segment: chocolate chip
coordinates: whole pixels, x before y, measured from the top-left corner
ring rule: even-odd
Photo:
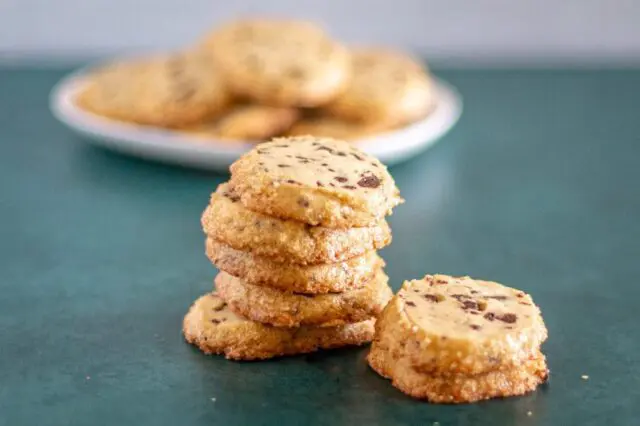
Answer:
[[[474,330],[478,330],[482,328],[478,325],[472,324],[471,323],[470,328]]]
[[[375,166],[373,167],[378,167],[379,169],[379,165],[375,162],[371,162],[371,165]]]
[[[335,187],[335,184],[331,182],[328,184],[332,187]]]
[[[335,172],[335,170],[331,168],[329,168],[327,169],[331,172]]]
[[[339,182],[343,183],[348,181],[348,178],[340,176],[336,176],[335,178],[334,176],[334,180],[338,181]]]
[[[222,303],[222,304],[214,308],[213,310],[217,312],[218,311],[220,311],[224,309],[226,305],[226,303]]]
[[[281,148],[286,148],[290,146],[287,144],[280,144],[278,145],[274,145],[274,147]]]
[[[496,317],[494,313],[490,312],[488,312],[483,316],[486,320],[490,321],[494,321],[495,317]]]
[[[469,314],[475,315],[479,315],[480,312],[479,311],[471,310],[467,312],[471,313]]]
[[[322,163],[321,166],[327,167],[328,165],[328,163]]]
[[[335,153],[337,154],[336,155],[344,157],[348,156],[347,155],[345,152],[339,151]]]
[[[325,186],[321,183],[323,182],[318,181],[316,183],[318,187],[323,187]]]
[[[302,160],[298,160],[299,163],[304,164],[308,164],[310,161],[306,159]]]
[[[297,202],[299,203],[297,204],[304,208],[309,207],[310,203],[309,203],[308,199],[304,198],[305,197],[300,197]]]
[[[217,319],[213,318],[215,319],[211,319],[211,322],[214,324],[218,324],[223,322],[226,321],[226,318]]]
[[[521,298],[525,296],[525,293],[518,293],[517,296],[519,298]]]
[[[467,310],[471,309],[476,310],[478,310],[478,303],[474,301],[470,300],[466,300],[462,301],[462,309]]]
[[[516,322],[517,318],[517,317],[515,314],[511,313],[507,313],[499,316],[496,316],[497,319],[506,323],[510,323],[511,324]]]
[[[451,297],[459,301],[461,301],[464,299],[470,299],[471,297],[467,295],[463,294],[455,294],[451,295]]]
[[[223,193],[223,197],[224,196],[234,203],[239,201],[240,200],[240,196],[236,194],[227,192]]]
[[[364,157],[361,156],[353,152],[349,153],[355,158],[360,161],[364,161],[365,160]]]
[[[430,294],[426,294],[422,296],[431,302],[435,303],[439,303],[441,301],[437,296]]]
[[[409,306],[414,307],[417,305],[414,302],[410,301],[406,301],[405,303]]]
[[[476,294],[479,292],[475,290],[470,290],[470,293],[472,294]]]
[[[278,164],[278,167],[283,168],[291,167],[289,165],[285,164]]]
[[[378,177],[374,175],[367,175],[369,176],[362,177],[357,183],[359,186],[367,188],[376,188],[380,186],[380,181]]]
[[[344,185],[343,187],[344,189],[355,190],[357,189],[357,187],[352,185]]]
[[[502,301],[507,300],[507,297],[503,295],[485,295],[484,298],[489,299],[499,300]]]
[[[330,148],[323,145],[320,145],[317,149],[316,147],[316,151],[321,151],[323,150],[332,153],[334,152],[333,149]]]
[[[295,184],[299,185],[300,183],[294,180],[290,179],[289,178],[286,182],[290,184]]]

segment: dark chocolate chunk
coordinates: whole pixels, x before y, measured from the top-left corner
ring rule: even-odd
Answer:
[[[278,164],[278,167],[283,168],[291,167],[289,165],[285,164]]]
[[[339,182],[343,183],[348,181],[348,178],[340,176],[336,176],[335,178],[334,176],[334,180],[338,181]]]
[[[369,175],[362,177],[357,183],[359,186],[367,188],[376,188],[380,186],[380,181],[378,177],[374,175]]]
[[[324,187],[324,184],[321,183],[323,182],[317,181],[316,183],[318,187]]]
[[[350,185],[344,185],[343,188],[345,189],[356,190],[357,188],[356,186]]]
[[[405,303],[409,306],[414,307],[417,305],[414,302],[410,301],[406,301]]]
[[[428,294],[423,295],[423,297],[431,302],[435,303],[439,303],[440,301],[438,297],[434,295]]]
[[[507,313],[502,315],[496,316],[496,320],[497,319],[506,323],[510,323],[511,324],[516,322],[517,318],[517,317],[515,314],[511,313]]]
[[[297,184],[299,185],[300,183],[294,180],[290,179],[286,181],[287,183],[292,184]]]
[[[472,324],[471,323],[470,328],[474,330],[478,330],[482,328],[478,325]]]
[[[495,314],[491,312],[487,312],[483,317],[487,320],[490,321],[494,321],[494,320],[496,316]]]
[[[465,300],[463,301],[462,302],[462,309],[467,310],[471,309],[476,310],[478,310],[479,309],[478,304],[477,302],[470,300]]]
[[[364,161],[365,160],[364,157],[360,156],[360,155],[353,152],[351,152],[351,155],[355,158],[360,161]]]
[[[222,304],[213,309],[213,310],[217,312],[218,311],[220,311],[224,309],[226,305],[226,303],[222,303]]]

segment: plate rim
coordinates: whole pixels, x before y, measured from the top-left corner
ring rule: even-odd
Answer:
[[[223,171],[242,154],[255,146],[255,142],[235,141],[201,137],[185,138],[184,132],[152,126],[115,120],[83,110],[73,100],[92,66],[87,66],[71,72],[58,81],[51,90],[49,98],[49,106],[55,118],[72,130],[86,136],[89,143],[126,154],[153,160],[193,167]],[[439,141],[458,121],[462,113],[462,97],[456,88],[446,81],[433,76],[434,86],[437,93],[437,103],[433,111],[426,117],[405,127],[378,134],[370,137],[352,141],[357,147],[377,157],[387,165],[397,164],[410,158],[427,149]],[[400,144],[389,141],[401,137],[404,142]]]

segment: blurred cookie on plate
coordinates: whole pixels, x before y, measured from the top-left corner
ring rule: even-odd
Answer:
[[[359,48],[352,50],[352,77],[345,91],[323,109],[328,114],[349,121],[368,123],[392,127],[415,121],[424,117],[431,111],[435,104],[434,86],[430,77],[420,63],[404,53],[376,48]]]
[[[246,141],[264,141],[284,133],[295,123],[299,116],[299,111],[294,108],[270,106],[253,104],[246,104],[236,106],[216,119],[210,122],[193,126],[183,129],[193,135],[231,140]]]
[[[310,22],[281,19],[245,19],[228,23],[214,30],[203,43],[202,49],[211,54],[227,79],[233,91],[241,97],[269,105],[307,107],[315,107],[329,102],[344,89],[350,75],[350,60],[347,50],[339,43],[328,36],[323,29]]]
[[[129,60],[106,66],[90,74],[87,78],[87,82],[76,98],[76,102],[81,108],[99,115],[130,122],[163,127],[174,127],[187,125],[208,119],[220,113],[229,103],[230,96],[220,74],[206,55],[189,52]]]
[[[369,137],[387,130],[384,126],[377,125],[376,123],[366,123],[352,122],[328,116],[318,116],[305,118],[299,121],[292,126],[287,133],[288,136],[299,136],[310,135],[318,137],[326,137],[350,141]]]

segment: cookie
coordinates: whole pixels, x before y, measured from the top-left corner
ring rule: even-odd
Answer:
[[[401,347],[405,352],[398,354],[409,359],[415,370],[428,374],[478,374],[492,371],[516,368],[536,354],[547,337],[547,331],[538,308],[529,295],[521,291],[493,282],[477,280],[467,277],[456,278],[444,275],[427,275],[422,279],[405,282],[402,288],[387,306],[380,317],[377,327],[376,340],[388,347]]]
[[[115,119],[143,124],[166,127],[180,127],[212,118],[222,111],[228,104],[230,97],[222,78],[210,59],[203,55],[192,53],[182,53],[135,60],[105,67],[88,76],[87,83],[75,99],[78,105],[88,111]]]
[[[391,213],[391,209],[403,201],[392,177],[380,161],[342,141],[332,139],[302,136],[300,137],[278,138],[258,146],[231,165],[231,185],[239,196],[242,203],[251,210],[286,219],[293,219],[313,225],[342,228],[376,226],[385,215]]]
[[[384,262],[373,250],[343,262],[305,266],[301,265],[277,263],[266,257],[236,250],[225,244],[208,237],[206,243],[206,253],[210,260],[221,270],[240,278],[249,283],[272,288],[288,292],[308,294],[320,294],[342,292],[362,287],[372,279],[378,269],[384,266]]]
[[[302,265],[341,262],[353,257],[359,256],[372,249],[379,249],[389,244],[391,240],[391,232],[386,221],[381,220],[375,226],[343,229],[320,227],[312,227],[301,222],[280,219],[252,211],[243,206],[236,191],[227,184],[221,184],[211,198],[211,202],[202,215],[202,226],[205,234],[238,250],[249,252],[256,255],[269,257],[274,261],[282,263],[293,263]]]
[[[300,136],[311,135],[317,137],[325,137],[339,139],[349,141],[366,138],[381,133],[386,130],[384,126],[380,126],[374,123],[363,123],[351,122],[331,117],[326,117],[322,116],[320,117],[308,118],[300,120],[291,127],[287,133],[288,136]]]
[[[431,79],[418,63],[414,59],[399,52],[370,48],[352,50],[352,78],[345,91],[323,108],[326,113],[350,121],[383,124],[387,126],[395,126],[414,121],[427,115],[435,105],[435,90]]]
[[[225,354],[226,358],[237,360],[256,360],[312,352],[317,350],[364,344],[371,340],[374,327],[374,320],[333,327],[317,328],[312,327],[290,328],[282,328],[272,327],[248,320],[232,312],[223,300],[213,293],[202,296],[193,303],[183,322],[183,333],[186,340],[207,354]]]
[[[393,385],[404,393],[415,398],[428,400],[433,403],[468,403],[492,398],[522,395],[535,390],[538,386],[546,381],[549,373],[544,356],[538,352],[531,358],[523,361],[520,367],[507,370],[500,370],[474,375],[460,375],[438,376],[419,372],[412,368],[410,363],[407,359],[394,357],[391,352],[378,345],[374,344],[367,358],[369,364],[379,375],[392,380]]]
[[[217,138],[236,141],[264,141],[287,131],[299,117],[299,111],[294,108],[265,106],[248,104],[237,106],[214,121],[182,129],[192,135]]]
[[[280,327],[316,326],[327,327],[368,320],[378,315],[392,296],[392,291],[388,285],[388,278],[380,268],[376,273],[374,279],[361,288],[339,293],[322,294],[314,296],[284,292],[270,288],[251,284],[221,271],[215,279],[216,288],[219,294],[230,306],[232,310],[252,320],[270,324]]]
[[[350,61],[348,52],[342,45],[332,39],[320,28],[312,23],[292,20],[271,20],[249,19],[229,23],[213,31],[203,43],[203,49],[212,54],[217,64],[223,71],[233,91],[240,97],[268,105],[302,107],[315,107],[329,101],[342,91],[346,84],[350,75]]]

